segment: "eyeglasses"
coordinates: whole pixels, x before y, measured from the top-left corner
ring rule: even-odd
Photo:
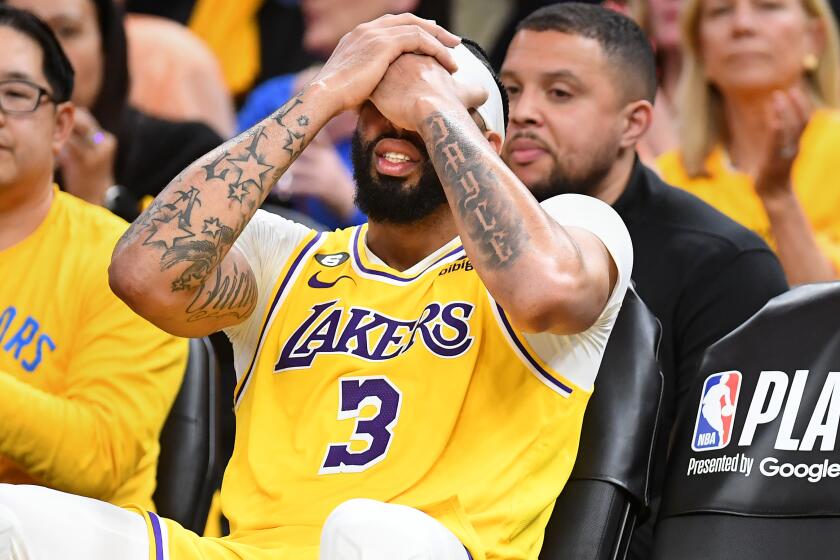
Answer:
[[[40,106],[42,99],[46,98],[49,102],[55,102],[55,100],[50,94],[48,90],[34,83],[24,80],[15,79],[0,81],[0,110],[8,114],[22,114],[34,112]]]

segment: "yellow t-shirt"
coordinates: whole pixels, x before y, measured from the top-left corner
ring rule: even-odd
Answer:
[[[259,211],[236,242],[259,281],[259,307],[246,322],[229,329],[239,381],[235,391],[236,445],[222,487],[222,509],[231,523],[231,535],[224,539],[198,539],[169,521],[163,532],[148,515],[153,542],[178,559],[316,560],[321,527],[329,513],[343,501],[361,497],[413,507],[428,513],[452,531],[475,558],[537,559],[550,512],[574,465],[583,415],[606,343],[632,273],[632,248],[625,226],[610,207],[591,197],[564,195],[546,210],[563,224],[589,228],[602,239],[616,260],[620,278],[604,311],[591,329],[574,335],[524,334],[516,329],[486,290],[457,237],[406,271],[393,270],[366,249],[366,226],[319,234]]]
[[[155,485],[159,433],[179,387],[185,366],[187,341],[166,334],[132,312],[109,290],[107,270],[115,243],[126,228],[126,223],[105,210],[56,190],[48,215],[33,233],[21,242],[0,252],[0,270],[4,271],[0,288],[0,392],[4,406],[0,407],[0,482],[38,484],[119,504],[132,502],[152,508],[151,498]]]
[[[820,110],[813,114],[800,140],[800,150],[792,170],[793,188],[814,232],[819,247],[840,271],[840,189],[838,185],[837,163],[840,158],[840,111]],[[776,246],[771,230],[768,216],[754,188],[754,181],[750,176],[732,168],[723,149],[718,146],[706,160],[707,176],[690,178],[684,169],[680,153],[676,151],[666,152],[657,161],[657,168],[665,181],[692,193],[730,217],[758,234],[772,247]]]

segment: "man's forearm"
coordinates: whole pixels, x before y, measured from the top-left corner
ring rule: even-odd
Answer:
[[[425,121],[422,134],[462,234],[462,241],[473,248],[472,259],[488,273],[509,267],[520,258],[529,239],[521,210],[518,206],[515,193],[503,189],[497,170],[486,162],[492,155],[486,141],[466,129],[470,124],[453,116],[437,112],[428,117]],[[540,221],[544,215],[530,216]]]
[[[481,136],[465,112],[442,113],[436,111],[426,118],[420,130],[445,191],[465,247],[473,263],[491,294],[517,318],[523,326],[533,329],[541,328],[543,310],[552,308],[553,290],[564,291],[566,281],[581,277],[585,267],[581,248],[567,230],[554,222],[540,207],[534,198],[497,156],[488,142]],[[557,316],[561,331],[565,329],[563,316]],[[570,330],[574,330],[575,317],[568,317]]]
[[[321,86],[316,84],[305,89],[268,118],[191,164],[158,195],[152,204],[130,227],[118,244],[114,254],[112,269],[122,267],[132,282],[141,284],[151,290],[165,291],[170,300],[182,302],[187,313],[223,308],[245,310],[255,297],[253,277],[242,270],[229,270],[220,276],[219,265],[278,179],[331,116],[333,111],[325,102]]]

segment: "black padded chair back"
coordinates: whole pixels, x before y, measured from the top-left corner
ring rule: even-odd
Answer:
[[[546,531],[540,559],[610,560],[624,559],[636,519],[648,504],[648,487],[663,388],[663,379],[657,359],[661,326],[632,288],[627,293],[607,345],[583,423],[577,460],[569,481],[557,501]]]
[[[208,338],[190,339],[188,363],[182,385],[161,433],[157,485],[153,498],[159,514],[178,522],[183,526],[200,534],[204,529],[213,493],[218,485],[219,476],[218,453],[220,442],[219,419],[220,415],[219,370],[215,354]]]
[[[777,297],[735,331],[709,348],[676,427],[661,511],[654,538],[654,558],[690,560],[726,558],[753,560],[772,558],[819,560],[840,558],[840,455],[836,436],[840,422],[840,283],[804,285]]]

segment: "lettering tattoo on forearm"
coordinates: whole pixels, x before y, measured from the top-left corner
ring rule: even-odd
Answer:
[[[189,322],[210,318],[217,318],[230,315],[239,318],[245,318],[255,306],[257,301],[257,285],[253,274],[249,271],[239,271],[235,265],[231,274],[223,276],[220,268],[216,267],[212,288],[206,281],[202,283],[195,297],[186,310]]]
[[[430,153],[445,189],[455,200],[458,213],[468,229],[467,233],[483,253],[489,265],[495,268],[507,267],[515,261],[528,239],[521,217],[513,211],[504,196],[498,179],[492,170],[483,165],[470,144],[470,139],[458,123],[446,118],[442,113],[436,113],[426,119],[425,125],[431,130],[432,138]]]
[[[166,271],[185,262],[187,266],[170,285],[173,292],[195,290],[195,296],[185,310],[189,321],[232,315],[246,317],[257,303],[256,281],[251,270],[242,271],[235,268],[228,274],[224,274],[219,265],[273,185],[300,153],[308,140],[309,117],[304,114],[284,120],[292,110],[303,104],[302,92],[281,107],[269,121],[226,143],[204,158],[203,162],[179,175],[169,186],[129,228],[120,241],[120,245],[138,241],[142,246],[160,249],[160,271]],[[267,145],[270,133],[283,151],[275,149],[273,157],[281,161],[276,166],[268,162]],[[217,213],[208,208],[218,208],[220,199],[227,201],[227,210],[235,210],[235,215]],[[199,211],[203,201],[207,202],[208,209]]]

